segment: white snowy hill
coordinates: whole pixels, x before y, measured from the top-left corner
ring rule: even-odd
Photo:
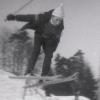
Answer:
[[[25,80],[17,79],[12,79],[8,77],[10,76],[14,76],[14,75],[8,72],[7,72],[0,70],[0,100],[23,100],[23,94],[24,90],[23,88],[25,84]],[[75,100],[75,96],[54,96],[52,95],[51,97],[47,97],[45,94],[45,92],[41,89],[36,90],[39,92],[37,94],[34,89],[33,92],[31,91],[32,93],[29,94],[28,92],[24,99],[25,100]],[[88,98],[81,96],[79,96],[79,100],[89,100]]]

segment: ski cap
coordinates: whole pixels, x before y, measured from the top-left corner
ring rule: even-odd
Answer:
[[[55,9],[54,10],[52,13],[52,15],[62,18],[64,18],[64,14],[63,3],[62,3]]]

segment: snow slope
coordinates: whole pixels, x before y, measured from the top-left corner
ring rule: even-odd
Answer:
[[[13,76],[13,75],[7,72],[5,72],[1,70],[0,71],[0,100],[22,100],[22,97],[23,89],[22,89],[24,85],[24,81],[22,80],[14,80],[9,78],[9,76]]]
[[[0,100],[23,100],[23,96],[24,90],[23,88],[25,84],[25,80],[17,79],[12,79],[8,77],[10,76],[14,76],[14,75],[8,72],[3,72],[5,71],[0,70]],[[45,96],[45,92],[41,89],[35,89],[39,92],[36,92],[33,88],[32,91],[29,91],[28,89],[27,94],[24,99],[25,100],[75,100],[75,96],[55,96],[53,95],[50,97]],[[81,96],[79,96],[79,100],[89,100],[88,98]]]
[[[23,88],[25,85],[25,80],[21,79],[23,80],[19,79],[12,79],[8,77],[10,76],[14,76],[14,75],[8,72],[3,72],[5,71],[0,70],[0,100],[23,100],[24,89]],[[46,99],[50,99],[45,96],[45,92],[41,89],[35,89],[39,92],[37,93],[34,89],[30,91],[28,89],[25,97],[24,100],[33,100],[31,99],[36,100],[45,100],[45,99],[48,100]]]

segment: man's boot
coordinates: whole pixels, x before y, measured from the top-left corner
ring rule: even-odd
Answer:
[[[33,70],[26,70],[26,71],[24,75],[28,75],[28,74],[32,76],[34,75],[33,72]]]

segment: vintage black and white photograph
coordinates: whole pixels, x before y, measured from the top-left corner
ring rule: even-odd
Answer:
[[[0,0],[0,100],[100,100],[100,0]]]

